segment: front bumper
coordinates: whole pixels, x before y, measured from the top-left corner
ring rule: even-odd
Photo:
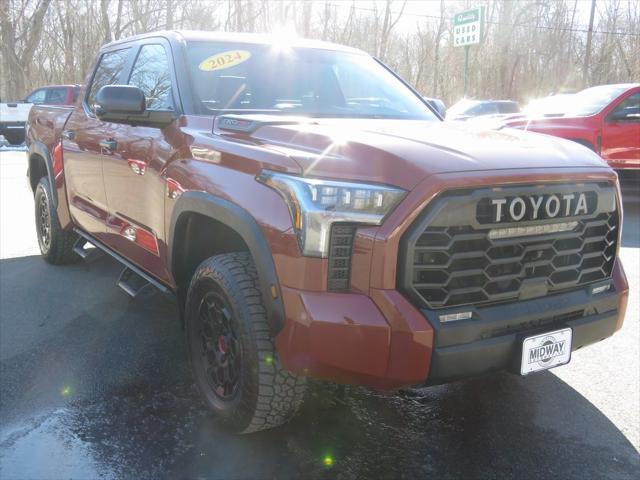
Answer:
[[[473,172],[442,174],[425,178],[390,215],[381,227],[359,228],[355,237],[350,293],[327,292],[327,262],[320,259],[297,256],[290,253],[298,250],[295,236],[278,231],[274,260],[280,281],[285,313],[284,327],[275,338],[278,354],[284,367],[295,373],[322,378],[333,382],[371,386],[382,389],[392,389],[404,386],[441,383],[494,370],[514,370],[514,359],[522,337],[539,333],[540,329],[556,330],[569,324],[574,330],[574,349],[605,338],[621,327],[628,299],[628,286],[621,264],[616,260],[611,276],[614,289],[596,296],[590,296],[591,285],[540,297],[483,307],[473,320],[441,326],[438,313],[422,311],[398,290],[398,259],[402,249],[401,240],[427,206],[443,191],[499,185],[517,185],[577,182],[616,182],[614,171],[605,168],[581,169],[579,173],[574,169],[559,168],[540,170],[512,170],[497,172]]]
[[[474,318],[442,325],[437,320],[431,321],[436,330],[430,372],[425,384],[438,384],[493,371],[506,370],[519,374],[522,341],[525,337],[568,327],[573,330],[572,351],[576,350],[609,337],[621,326],[626,308],[628,289],[622,269],[618,262],[613,278],[575,291],[514,303],[474,309]],[[611,288],[606,292],[594,294],[593,287],[608,284]]]
[[[317,377],[338,383],[364,385],[382,389],[392,389],[404,386],[438,384],[498,370],[518,371],[522,337],[567,327],[573,328],[573,351],[609,337],[622,325],[628,297],[628,286],[621,264],[616,261],[609,291],[593,295],[593,285],[572,291],[529,300],[474,309],[474,319],[442,324],[432,311],[419,311],[399,292],[391,290],[370,290],[370,296],[354,293],[306,292],[283,287],[286,317],[285,326],[276,339],[280,360],[285,368],[297,374]]]
[[[397,291],[375,291],[371,297],[356,293],[321,293],[300,291],[284,287],[282,291],[286,317],[285,326],[275,339],[280,360],[285,368],[297,374],[317,377],[337,383],[369,386],[384,389],[391,389],[424,381],[428,373],[433,343],[433,329],[420,313]]]

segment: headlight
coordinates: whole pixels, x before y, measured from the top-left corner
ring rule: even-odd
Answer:
[[[264,170],[256,179],[276,190],[284,199],[288,206],[303,255],[327,258],[329,237],[332,224],[338,222],[372,225],[380,225],[387,214],[393,210],[407,193],[402,189],[380,185],[346,182],[302,177]]]

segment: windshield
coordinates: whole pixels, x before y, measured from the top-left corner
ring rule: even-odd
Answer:
[[[471,109],[480,105],[480,102],[471,100],[464,99],[459,101],[446,110],[448,115],[463,115],[468,113]]]
[[[573,94],[559,94],[531,100],[523,111],[529,115],[545,115],[560,114],[566,110],[568,105],[570,105],[570,100],[573,96]]]
[[[562,113],[566,116],[587,116],[596,114],[630,87],[623,85],[608,85],[589,88],[581,91],[574,95],[568,98],[564,104]]]
[[[370,57],[366,55],[316,49],[294,48],[281,48],[271,45],[258,45],[200,42],[193,42],[188,45],[188,56],[191,75],[201,114],[236,113],[265,113],[299,115],[315,117],[383,118],[437,120],[436,115],[408,88],[392,74]]]

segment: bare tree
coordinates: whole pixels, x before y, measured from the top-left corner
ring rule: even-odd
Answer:
[[[339,0],[93,0],[0,0],[0,94],[4,100],[21,98],[31,89],[44,83],[82,82],[89,72],[97,50],[102,44],[127,36],[155,30],[179,28],[183,29],[268,32],[282,25],[295,26],[302,36],[337,42],[359,48],[381,58],[423,94],[441,97],[448,103],[459,99],[463,88],[463,49],[453,46],[452,19],[454,13],[476,5],[472,0],[443,0],[421,4],[431,7],[420,11],[418,2],[391,0],[370,3]],[[586,74],[592,83],[639,81],[640,77],[640,3],[636,0],[598,0],[594,16],[591,46],[587,48],[587,26],[579,23],[579,12],[586,4],[577,0],[484,0],[486,8],[486,27],[482,35],[482,43],[471,47],[470,66],[470,92],[477,97],[512,98],[523,101],[533,96],[581,87],[587,51],[591,51]]]
[[[392,18],[392,6],[395,2],[392,0],[386,0],[383,23],[380,35],[380,42],[377,54],[378,57],[384,60],[386,55],[388,42],[392,31],[402,16],[408,0],[404,0],[400,12],[396,14],[395,19]]]
[[[2,81],[0,85],[2,98],[15,98],[25,93],[32,60],[40,41],[44,19],[50,4],[52,0],[40,0],[34,4],[28,0],[1,0],[0,5],[0,23],[2,44],[1,48],[2,56]],[[28,11],[33,12],[27,16]]]

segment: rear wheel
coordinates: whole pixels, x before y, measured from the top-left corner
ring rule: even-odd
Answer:
[[[47,177],[43,177],[38,182],[35,193],[35,212],[36,228],[39,246],[42,256],[47,262],[57,265],[77,262],[79,258],[73,251],[73,246],[77,238],[76,234],[62,229],[59,222],[56,211],[51,201],[52,197],[51,192],[51,188]]]
[[[185,311],[186,330],[189,356],[196,383],[206,402],[225,426],[238,433],[247,433],[274,427],[286,422],[297,412],[305,392],[306,380],[285,371],[278,360],[258,285],[258,278],[252,258],[247,252],[218,255],[207,259],[197,268],[188,290]]]

